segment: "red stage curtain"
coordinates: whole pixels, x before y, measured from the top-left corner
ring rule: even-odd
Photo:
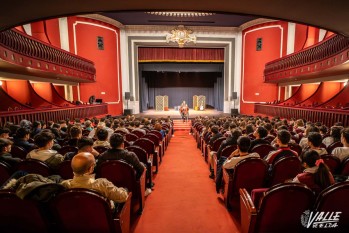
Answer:
[[[143,47],[138,49],[138,58],[139,62],[224,62],[224,48],[214,48],[210,49],[206,48],[159,48]]]

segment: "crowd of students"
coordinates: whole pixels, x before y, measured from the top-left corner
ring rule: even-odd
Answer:
[[[279,160],[285,157],[296,156],[301,162],[303,169],[301,173],[286,182],[297,182],[304,183],[316,193],[335,183],[334,177],[330,170],[322,158],[323,155],[329,154],[340,159],[342,161],[349,156],[349,128],[344,128],[341,122],[337,123],[329,129],[320,122],[308,122],[303,119],[286,119],[262,117],[243,116],[214,118],[199,116],[193,122],[193,126],[200,134],[200,139],[212,149],[214,141],[225,136],[217,151],[211,151],[211,170],[210,178],[215,180],[217,192],[221,192],[222,174],[222,169],[234,169],[238,162],[250,157],[260,157],[266,161],[269,165],[271,171],[274,164]],[[274,147],[270,153],[262,156],[256,153],[256,147],[263,144],[270,145]],[[223,149],[231,145],[236,145],[236,150],[226,157],[221,155]],[[216,178],[215,176],[213,166],[217,166]],[[214,164],[213,156],[217,157],[217,164]],[[326,151],[331,147],[331,151]]]

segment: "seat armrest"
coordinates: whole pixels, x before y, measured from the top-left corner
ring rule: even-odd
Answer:
[[[114,221],[115,221],[116,232],[127,233],[131,232],[130,231],[130,220],[131,208],[132,192],[130,192],[126,201],[127,202],[117,205],[116,205]]]
[[[252,202],[253,202],[255,207],[258,208],[259,208],[259,204],[261,199],[264,197],[265,193],[268,189],[269,188],[260,188],[258,189],[253,189],[251,192],[251,196]]]
[[[246,189],[239,189],[240,197],[240,201],[241,221],[241,229],[242,233],[250,233],[254,232],[255,224],[256,223],[257,211],[255,207],[249,194]]]

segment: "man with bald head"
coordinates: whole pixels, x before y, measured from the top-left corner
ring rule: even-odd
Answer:
[[[120,188],[116,187],[113,183],[104,178],[95,179],[95,175],[93,173],[96,162],[94,157],[91,153],[85,152],[81,152],[74,156],[72,160],[71,165],[74,175],[73,179],[66,180],[62,182],[62,185],[67,188],[84,188],[91,189],[96,191],[108,199],[117,203],[121,203],[126,201],[128,196],[128,192],[124,188]]]

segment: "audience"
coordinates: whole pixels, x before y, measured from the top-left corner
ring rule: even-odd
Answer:
[[[8,139],[0,138],[0,161],[3,161],[7,163],[12,166],[14,166],[19,162],[22,160],[19,158],[14,158],[11,154],[11,147],[13,143],[12,141]]]
[[[321,148],[322,140],[321,134],[316,132],[310,132],[308,136],[308,146],[310,150],[313,150],[317,152],[320,156],[323,155],[328,154],[326,149],[325,148]],[[307,150],[306,148],[305,150]]]
[[[125,202],[128,197],[128,193],[126,189],[117,187],[111,182],[104,178],[95,179],[95,175],[93,174],[96,163],[94,156],[90,153],[86,152],[82,152],[74,156],[72,160],[71,165],[74,175],[73,179],[66,180],[62,182],[62,185],[67,188],[85,188],[94,190],[110,200],[111,200],[112,208],[114,208],[114,202],[119,203]]]
[[[258,126],[253,134],[253,135],[255,138],[256,139],[252,141],[251,144],[249,151],[251,152],[251,151],[255,146],[265,144],[270,144],[269,142],[264,139],[268,134],[268,132],[264,127],[260,126],[259,127]]]
[[[339,126],[332,126],[330,131],[330,135],[329,137],[325,137],[322,142],[327,147],[331,145],[331,144],[336,142],[341,141],[341,132],[343,129],[343,127]]]
[[[35,136],[34,140],[36,145],[38,146],[38,149],[33,150],[27,154],[27,158],[32,159],[36,159],[44,162],[48,164],[48,166],[52,167],[53,168],[57,168],[60,163],[64,160],[64,157],[61,155],[56,151],[51,149],[54,144],[54,136],[52,133],[48,132],[45,131]]]
[[[30,136],[30,130],[25,128],[19,128],[16,132],[16,134],[14,140],[14,145],[17,146],[22,147],[28,154],[32,149],[36,148],[35,144],[29,142]]]
[[[0,138],[7,139],[9,139],[10,135],[10,131],[11,133],[10,129],[6,128],[1,128],[0,131]]]
[[[335,148],[332,152],[333,156],[337,157],[338,158],[342,161],[349,156],[349,128],[346,128],[342,130],[341,135],[341,141],[343,145],[343,147],[339,147]]]
[[[65,145],[76,147],[78,146],[78,142],[82,137],[82,129],[80,127],[76,126],[72,126],[70,129],[69,134],[70,134],[70,138],[66,143]]]
[[[98,129],[96,133],[97,139],[93,144],[93,147],[95,147],[99,146],[106,147],[110,148],[110,143],[106,140],[108,140],[108,131],[106,129],[102,128],[100,129]]]
[[[304,183],[316,193],[318,193],[329,186],[335,182],[333,177],[331,173],[328,168],[317,152],[313,150],[308,150],[302,157],[302,163],[305,169],[302,173],[297,175],[293,180],[293,182]]]
[[[291,134],[286,130],[279,130],[277,134],[276,141],[276,145],[278,146],[278,150],[270,152],[265,159],[268,163],[269,164],[273,164],[278,160],[284,157],[289,156],[298,156],[297,152],[294,151],[290,149],[288,144],[289,144],[291,138]]]
[[[82,137],[78,142],[78,151],[77,153],[73,152],[68,152],[64,155],[64,159],[66,160],[70,160],[78,153],[87,152],[92,154],[96,157],[100,156],[99,155],[99,153],[94,149],[93,148],[93,140],[91,139],[86,137]]]

